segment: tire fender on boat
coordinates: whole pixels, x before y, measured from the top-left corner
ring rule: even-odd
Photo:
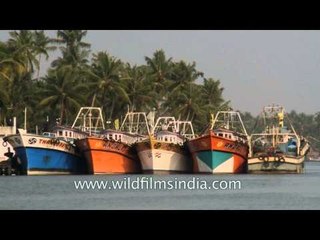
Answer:
[[[159,143],[154,144],[154,148],[158,149],[159,148],[161,147],[161,143],[157,142]]]
[[[259,156],[258,159],[262,161],[267,162],[269,161],[269,157],[267,156]]]

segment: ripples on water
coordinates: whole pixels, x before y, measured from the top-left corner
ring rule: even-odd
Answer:
[[[261,175],[253,174],[231,175],[184,175],[154,176],[154,179],[167,179],[189,180],[197,176],[201,180],[211,181],[214,180],[240,180],[243,188],[239,190],[76,190],[74,186],[74,180],[111,180],[122,179],[129,175],[116,176],[112,175],[104,176],[91,176],[87,175],[77,176],[0,176],[0,209],[122,209],[214,209],[242,209],[246,210],[257,209],[267,210],[281,209],[285,210],[290,209],[320,209],[320,162],[306,162],[306,174],[267,174]],[[134,179],[139,176],[135,175],[131,177]]]

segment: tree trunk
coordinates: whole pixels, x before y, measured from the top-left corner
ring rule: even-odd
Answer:
[[[91,107],[95,106],[94,105],[94,104],[96,97],[96,93],[95,93],[92,100]]]
[[[115,105],[115,99],[113,96],[112,101],[112,103],[110,113],[110,120],[112,120],[113,113]]]
[[[185,121],[188,121],[189,119],[190,114],[190,110],[188,110],[188,112],[187,117]]]
[[[61,109],[60,116],[59,125],[63,125],[62,124],[64,116],[65,109],[64,100],[64,98],[61,103]]]
[[[40,71],[40,67],[41,63],[40,65],[41,59],[41,53],[39,56],[39,66],[37,76],[37,81],[39,81]]]

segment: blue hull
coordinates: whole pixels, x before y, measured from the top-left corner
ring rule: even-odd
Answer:
[[[15,149],[17,155],[21,161],[21,171],[26,174],[50,174],[82,174],[86,172],[85,161],[81,157],[65,152],[55,150],[51,149],[35,148],[25,147],[21,147]]]

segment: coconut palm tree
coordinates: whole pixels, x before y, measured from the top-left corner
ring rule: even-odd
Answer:
[[[168,97],[168,93],[167,88],[171,79],[172,69],[172,58],[167,59],[163,50],[158,50],[154,53],[152,58],[146,57],[145,58],[148,68],[147,76],[148,80],[152,86],[152,89],[155,94],[157,98],[158,105],[158,109],[162,107],[160,106],[165,102]]]
[[[121,79],[129,99],[131,111],[143,111],[150,110],[150,108],[155,106],[155,99],[152,93],[152,89],[151,85],[147,83],[146,76],[145,67],[143,66],[137,67],[135,64],[132,68],[129,63],[127,64],[124,73],[124,75]]]
[[[172,76],[172,82],[170,86],[170,90],[171,92],[180,91],[182,90],[189,89],[191,85],[191,83],[194,83],[199,77],[203,77],[203,73],[196,70],[196,64],[194,61],[192,64],[188,64],[183,61],[179,61],[181,62],[176,63],[173,65]]]
[[[59,30],[57,33],[57,38],[52,40],[55,43],[59,45],[65,45],[60,47],[62,53],[62,57],[60,57],[52,62],[52,67],[57,67],[70,64],[75,67],[79,67],[86,64],[88,62],[87,58],[89,54],[90,50],[90,44],[82,41],[83,38],[87,35],[87,31],[79,30]]]
[[[114,110],[116,104],[119,104],[118,99],[129,103],[129,99],[124,86],[120,79],[120,74],[123,68],[123,65],[121,61],[111,56],[105,52],[99,52],[93,55],[92,64],[91,68],[87,71],[86,71],[91,80],[89,84],[91,87],[93,95],[92,105],[94,105],[94,101],[97,100],[103,107],[104,113],[108,113],[107,115],[107,119],[112,119]]]
[[[10,38],[7,43],[9,48],[12,53],[12,58],[23,65],[28,73],[33,74],[34,72],[34,65],[38,70],[39,68],[39,62],[36,57],[36,51],[33,32],[28,30],[23,30],[19,31],[13,31],[9,32]]]
[[[220,80],[215,80],[212,78],[204,78],[204,82],[202,86],[202,92],[201,94],[203,98],[203,105],[207,112],[214,113],[221,110],[227,109],[229,106],[228,107],[229,102],[225,102],[222,96],[222,94],[224,90],[224,88],[220,86]]]
[[[35,31],[34,35],[35,47],[36,53],[38,56],[38,62],[40,63],[41,61],[41,56],[44,55],[46,60],[48,60],[49,56],[48,52],[56,50],[57,47],[52,45],[54,42],[54,40],[45,35],[44,31],[42,30],[40,31]],[[40,70],[40,65],[39,66],[37,75],[37,79],[39,80]]]
[[[84,84],[79,84],[77,81],[77,75],[74,70],[70,65],[67,65],[54,70],[51,70],[48,74],[43,80],[47,82],[46,88],[41,92],[46,96],[40,101],[40,106],[45,107],[52,106],[56,106],[60,109],[60,113],[59,124],[63,124],[66,116],[68,112],[76,112],[81,106],[84,101],[84,93],[87,89],[87,86]]]

